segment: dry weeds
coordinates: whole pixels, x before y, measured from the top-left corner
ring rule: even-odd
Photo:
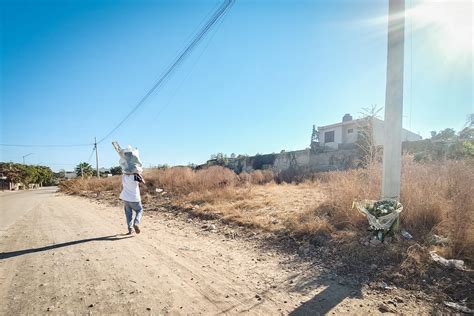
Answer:
[[[353,201],[363,199],[376,199],[380,196],[381,178],[381,165],[373,165],[368,168],[324,173],[313,176],[311,181],[290,184],[286,183],[277,184],[272,180],[276,177],[269,171],[257,171],[237,175],[231,170],[216,166],[196,171],[189,168],[154,169],[146,171],[145,176],[147,184],[142,193],[147,203],[164,196],[156,193],[156,189],[164,189],[171,198],[171,203],[191,211],[196,215],[218,217],[224,221],[272,232],[284,232],[296,235],[305,235],[346,236],[350,233],[361,234],[367,229],[367,222],[364,216],[352,208]],[[411,157],[405,156],[403,162],[401,199],[404,209],[401,215],[401,226],[414,235],[416,242],[428,245],[432,233],[450,237],[450,244],[439,249],[446,256],[474,260],[474,230],[473,226],[474,210],[474,166],[472,161],[448,161],[425,163],[415,163]],[[106,191],[120,192],[120,177],[113,177],[105,179],[94,179],[66,181],[61,184],[61,190],[73,194],[98,193]]]

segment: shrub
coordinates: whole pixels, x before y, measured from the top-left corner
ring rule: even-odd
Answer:
[[[188,167],[176,167],[168,169],[154,169],[148,170],[145,174],[145,178],[148,183],[147,187],[150,189],[161,188],[169,192],[177,194],[188,194],[192,192],[198,192],[233,186],[239,182],[239,178],[232,170],[219,166],[213,166],[205,169],[193,170]]]
[[[121,177],[117,176],[106,178],[101,178],[99,179],[95,177],[87,178],[78,178],[66,181],[63,181],[59,183],[60,192],[61,191],[71,194],[78,194],[78,195],[90,193],[94,193],[99,194],[102,192],[109,191],[120,192],[121,188]]]

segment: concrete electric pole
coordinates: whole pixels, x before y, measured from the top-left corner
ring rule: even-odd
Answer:
[[[23,164],[25,164],[25,158],[33,154],[34,153],[29,153],[29,154],[22,156],[23,160]]]
[[[96,137],[93,139],[95,140],[94,145],[95,145],[96,161],[96,167],[97,177],[100,178],[99,169],[99,165],[98,150],[98,146],[96,141]]]
[[[382,198],[400,199],[401,161],[403,102],[404,50],[405,0],[389,0],[388,36],[387,55],[387,69],[386,92],[385,107],[383,153],[383,169],[382,192]]]

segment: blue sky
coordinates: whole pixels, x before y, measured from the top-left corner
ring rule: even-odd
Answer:
[[[223,21],[215,27],[172,76],[121,128],[99,146],[101,166],[118,165],[118,158],[109,142],[116,139],[123,146],[130,144],[139,148],[145,165],[201,163],[217,152],[244,154],[268,153],[308,148],[313,124],[326,125],[340,121],[345,112],[357,116],[361,109],[374,104],[383,107],[385,98],[387,1],[237,1]],[[103,137],[129,112],[183,48],[220,1],[58,1],[1,1],[1,114],[0,143],[15,144],[84,144]],[[471,41],[470,48],[442,49],[446,39],[436,26],[407,17],[406,29],[404,126],[428,138],[430,131],[451,127],[459,130],[465,122],[467,114],[474,112],[472,97],[472,3],[458,0],[450,5],[461,18],[455,17],[454,21],[465,21],[463,27],[470,27],[470,38],[461,36],[461,41]],[[0,147],[0,161],[21,161],[24,154],[33,153],[26,162],[50,165],[54,169],[72,169],[74,165],[89,158],[93,146],[83,147],[53,148]],[[420,2],[408,0],[407,8],[419,6]]]

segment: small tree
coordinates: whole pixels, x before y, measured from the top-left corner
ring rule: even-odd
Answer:
[[[463,144],[463,152],[465,157],[467,157],[474,158],[474,143],[469,141],[464,141]]]
[[[76,166],[75,171],[77,176],[92,176],[94,173],[94,171],[92,167],[89,163],[83,162],[81,162]]]
[[[363,108],[361,113],[362,117],[358,123],[358,137],[356,143],[359,153],[363,167],[367,167],[372,165],[376,162],[380,160],[380,156],[381,152],[376,144],[374,136],[374,119],[378,117],[378,115],[382,108],[377,108],[375,104],[369,108]]]
[[[456,132],[454,129],[450,128],[447,128],[432,136],[432,139],[435,140],[442,140],[444,141],[449,140],[456,139]],[[433,133],[431,134],[433,135]]]
[[[122,168],[119,166],[114,167],[110,168],[110,173],[113,175],[121,175],[122,173]]]
[[[35,168],[37,168],[39,176],[39,184],[43,185],[51,185],[53,182],[54,175],[52,171],[49,167],[43,166],[38,166]]]
[[[459,138],[465,140],[474,140],[474,128],[470,127],[467,127],[465,128],[459,132]]]
[[[217,165],[224,166],[228,163],[228,159],[226,154],[222,153],[218,153],[216,154],[212,154],[211,156],[211,160],[215,160]]]

